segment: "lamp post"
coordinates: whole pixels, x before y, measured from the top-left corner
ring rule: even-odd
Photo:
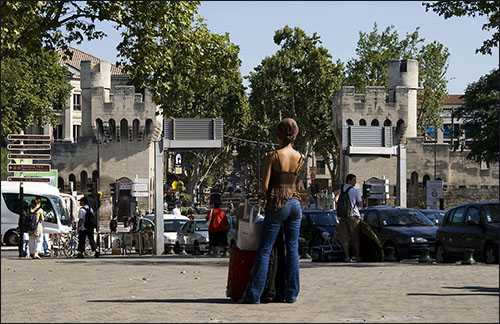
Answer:
[[[111,140],[109,138],[105,138],[102,142],[100,139],[100,133],[98,132],[96,137],[94,137],[95,140],[97,144],[97,178],[96,182],[97,192],[101,191],[100,190],[100,177],[101,173],[100,168],[100,146],[103,145],[103,147],[108,147],[110,143]],[[95,201],[96,210],[95,210],[97,218],[97,226],[96,230],[97,234],[97,243],[99,254],[100,252],[100,235],[99,230],[100,232],[99,223],[100,217],[99,212],[98,210],[100,206],[98,206],[98,201]],[[100,199],[97,197],[93,197],[98,199]]]
[[[437,126],[433,126],[435,127],[434,131],[435,131],[434,151],[434,180],[436,180],[437,164],[436,166],[437,160],[436,158],[437,154]]]

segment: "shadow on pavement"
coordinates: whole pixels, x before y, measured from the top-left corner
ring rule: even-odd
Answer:
[[[409,293],[406,295],[413,296],[440,296],[438,297],[445,296],[491,296],[498,297],[500,292],[499,288],[493,287],[469,286],[465,286],[461,287],[441,287],[447,289],[455,289],[468,290],[471,292],[457,293],[445,293],[441,294],[435,293]]]
[[[89,300],[86,302],[99,303],[175,303],[173,304],[180,303],[196,303],[219,304],[230,304],[237,303],[228,298],[209,298],[205,299],[200,298],[196,299],[126,299],[104,300]]]

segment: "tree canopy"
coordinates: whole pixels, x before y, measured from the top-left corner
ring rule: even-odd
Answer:
[[[488,22],[482,25],[482,30],[487,31],[493,30],[494,32],[492,36],[484,41],[482,46],[476,49],[476,53],[492,55],[492,49],[499,46],[500,35],[499,30],[499,1],[483,1],[438,1],[422,3],[425,7],[427,12],[431,9],[440,16],[444,16],[445,20],[454,17],[470,16],[474,17],[479,16],[487,16]]]
[[[499,151],[499,93],[498,89],[499,81],[499,70],[498,68],[483,76],[479,80],[468,85],[464,94],[465,103],[458,109],[456,109],[454,117],[462,120],[461,131],[465,132],[465,137],[472,140],[471,150],[467,157],[477,161],[483,161],[491,163],[498,163]]]
[[[438,114],[441,110],[448,81],[445,76],[448,68],[449,53],[447,48],[437,41],[424,45],[425,39],[419,37],[419,27],[411,34],[407,34],[402,39],[392,25],[380,32],[375,22],[372,32],[368,33],[360,31],[360,37],[356,50],[357,57],[347,61],[347,78],[344,84],[355,86],[357,92],[364,92],[365,86],[387,86],[387,64],[389,60],[400,59],[415,59],[419,61],[419,86],[423,88],[418,94],[418,101],[420,105],[417,115],[418,135],[424,135],[426,126],[442,126],[442,121]]]
[[[344,76],[344,66],[339,60],[334,64],[331,54],[321,44],[320,38],[315,32],[311,37],[298,27],[292,28],[287,26],[276,31],[274,37],[274,43],[280,47],[274,55],[264,58],[261,62],[249,76],[251,92],[249,96],[251,115],[248,133],[251,139],[267,142],[276,142],[275,129],[278,122],[285,117],[296,119],[300,130],[296,142],[297,147],[307,155],[314,150],[314,146],[318,139],[333,138],[331,118],[331,99],[335,91],[340,89]],[[245,148],[243,154],[248,154],[249,161],[255,162],[256,148],[249,150]],[[336,150],[331,140],[327,152],[331,154]]]

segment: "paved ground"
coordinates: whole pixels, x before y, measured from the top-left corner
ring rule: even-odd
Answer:
[[[104,256],[98,259],[93,258],[79,259],[50,258],[39,261],[18,259],[16,251],[2,249],[1,262],[1,322],[146,322],[391,322],[467,322],[472,323],[499,322],[499,265],[446,265],[395,263],[313,263],[308,260],[301,260],[301,291],[296,304],[271,304],[251,305],[235,303],[225,296],[228,264],[228,258],[217,258],[206,256]]]

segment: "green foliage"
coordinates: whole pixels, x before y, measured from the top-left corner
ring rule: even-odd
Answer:
[[[181,193],[180,197],[181,205],[184,206],[190,206],[192,202],[192,198],[190,194],[185,193]]]
[[[334,63],[327,49],[321,46],[320,38],[315,32],[311,37],[298,27],[292,28],[287,26],[275,32],[274,41],[280,48],[274,55],[264,58],[261,62],[249,76],[251,91],[249,99],[251,110],[251,122],[246,134],[247,138],[271,143],[276,142],[275,129],[278,122],[286,116],[295,119],[299,126],[299,133],[296,142],[298,149],[307,154],[314,150],[314,144],[321,139],[328,139],[330,145],[322,147],[325,155],[335,153],[331,121],[331,99],[334,93],[340,89],[344,76],[344,67],[340,60]],[[240,147],[239,152],[245,162],[256,167],[257,148],[254,144],[246,147]],[[266,154],[263,150],[261,158]]]
[[[454,17],[470,16],[474,17],[479,16],[487,16],[488,22],[482,25],[482,30],[488,31],[493,30],[494,32],[492,36],[484,41],[482,46],[476,49],[476,53],[487,54],[492,55],[492,49],[499,46],[500,35],[499,30],[499,1],[482,1],[439,1],[423,3],[427,11],[431,9],[440,16],[444,16],[445,20]]]
[[[440,43],[435,41],[429,44],[423,44],[425,39],[419,37],[418,28],[412,33],[401,39],[392,25],[379,33],[376,22],[373,29],[370,33],[360,32],[360,38],[356,50],[358,57],[350,60],[347,64],[347,78],[345,84],[355,86],[357,92],[364,92],[365,86],[387,86],[387,64],[389,60],[402,59],[415,59],[419,61],[419,86],[425,89],[418,92],[418,101],[420,105],[417,115],[418,135],[424,135],[427,126],[442,126],[442,120],[439,116],[444,100],[448,81],[445,77],[448,67],[449,51]]]
[[[483,76],[479,80],[468,85],[464,96],[465,102],[461,108],[455,110],[455,118],[460,118],[462,122],[461,130],[465,132],[466,138],[472,139],[471,150],[467,158],[479,161],[485,161],[491,163],[498,163],[499,149],[499,93],[498,89],[499,81],[499,72],[498,68]]]
[[[9,152],[6,147],[1,147],[1,172],[3,175],[7,174],[7,169],[8,161],[7,156]]]
[[[47,123],[56,125],[60,122],[53,112],[54,107],[67,108],[67,100],[70,96],[71,86],[67,82],[67,68],[58,64],[57,54],[53,51],[40,49],[38,54],[29,54],[23,48],[2,61],[2,71],[1,88],[2,96],[1,100],[2,118],[1,122],[2,128],[2,136],[12,133],[16,133],[30,126],[41,126]]]

